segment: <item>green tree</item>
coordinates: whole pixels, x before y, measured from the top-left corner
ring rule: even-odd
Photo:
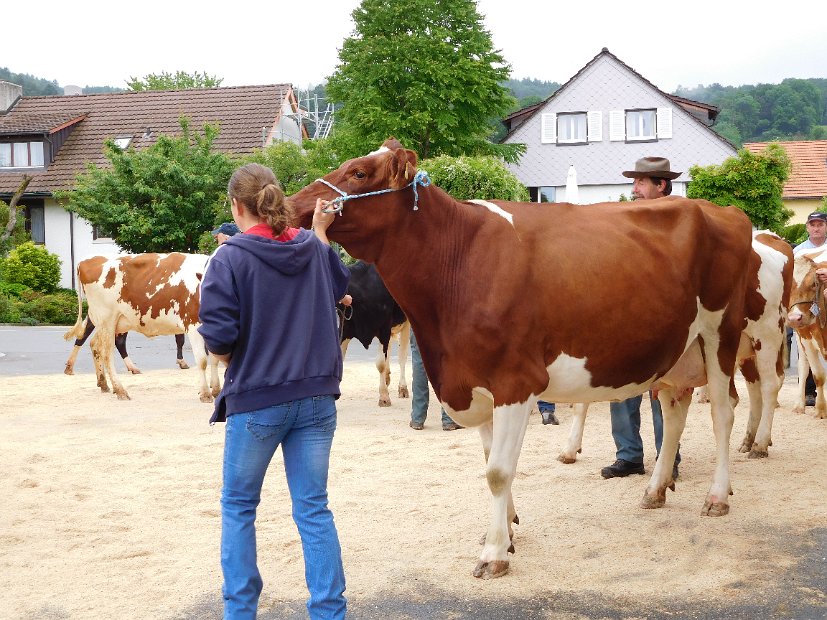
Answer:
[[[782,195],[783,186],[791,171],[791,163],[784,149],[779,144],[771,144],[763,152],[755,154],[743,149],[738,152],[737,156],[726,159],[722,164],[703,167],[693,165],[689,171],[692,180],[687,189],[687,196],[691,198],[702,198],[723,206],[730,205],[738,206],[748,215],[754,226],[760,229],[768,229],[781,233],[786,222],[793,212],[783,206]]]
[[[306,140],[302,147],[292,142],[277,142],[261,150],[256,150],[252,155],[245,158],[245,162],[256,162],[271,168],[274,172],[281,185],[284,192],[289,195],[298,191],[308,184],[325,175],[339,166],[342,162],[335,154],[329,141],[323,139],[314,141]]]
[[[175,74],[164,72],[160,74],[149,74],[140,79],[132,77],[126,82],[129,90],[135,91],[158,90],[175,90],[219,87],[224,80],[204,73],[195,72],[191,74],[179,70]]]
[[[212,152],[212,145],[219,131],[216,126],[204,125],[203,135],[190,134],[187,118],[180,118],[182,134],[176,137],[161,135],[155,144],[143,150],[122,150],[109,139],[105,144],[105,152],[112,168],[99,168],[91,163],[86,172],[78,176],[73,190],[57,193],[58,199],[64,201],[66,208],[98,226],[101,232],[111,237],[128,252],[196,252],[202,232],[213,228],[226,193],[226,187],[236,163],[225,154]]]
[[[460,155],[498,154],[512,161],[524,150],[518,145],[498,145],[489,141],[494,119],[499,119],[510,109],[513,99],[503,84],[510,72],[510,67],[493,47],[491,35],[484,27],[474,0],[364,0],[352,14],[355,26],[354,35],[344,41],[339,56],[340,63],[326,85],[331,100],[343,103],[334,130],[337,146],[344,157],[360,156],[392,135],[424,158],[445,154]]]

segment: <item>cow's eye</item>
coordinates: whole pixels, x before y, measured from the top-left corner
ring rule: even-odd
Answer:
[[[360,170],[361,171],[357,171],[354,173],[354,177],[358,179],[363,179],[367,176],[365,172]]]

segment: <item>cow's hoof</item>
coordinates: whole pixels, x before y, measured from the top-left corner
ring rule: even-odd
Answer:
[[[641,501],[640,507],[644,509],[653,509],[662,508],[665,504],[665,490],[654,495],[651,495],[645,492],[642,500]]]
[[[816,411],[815,416],[814,414],[815,419],[827,419],[827,411]]]
[[[128,369],[131,374],[135,375],[142,374],[142,372],[139,368],[135,367]]]
[[[185,370],[190,368],[186,361],[182,359],[178,359],[176,362],[179,368]]]
[[[398,391],[398,396],[401,398],[409,398],[409,392],[407,387],[405,386],[399,386]]]
[[[123,392],[119,391],[115,393],[118,399],[121,400],[131,400],[131,399],[128,394],[124,390]]]
[[[571,456],[567,453],[561,453],[557,458],[557,460],[565,464],[571,464],[576,462],[576,456]]]
[[[380,407],[390,407],[391,403],[390,399],[379,398],[378,405]]]
[[[486,562],[480,561],[476,566],[472,573],[475,578],[490,579],[501,577],[507,573],[509,566],[509,561],[496,560],[491,562]]]
[[[793,406],[792,411],[794,413],[804,413],[805,409],[803,405],[798,405],[794,407]]]
[[[67,364],[64,370],[64,374],[68,375],[72,375],[74,374],[73,369],[73,367]]]
[[[201,394],[199,397],[201,402],[206,403],[211,403],[215,400],[211,394]]]
[[[762,450],[755,448],[750,451],[748,457],[749,459],[768,458],[768,450]]]
[[[714,517],[727,515],[729,511],[729,507],[728,503],[715,501],[713,499],[707,498],[701,512],[701,516],[712,516]]]

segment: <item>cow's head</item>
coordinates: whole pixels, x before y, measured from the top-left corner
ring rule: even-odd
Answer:
[[[378,242],[377,236],[383,238],[407,215],[411,214],[414,204],[414,192],[411,184],[417,173],[417,156],[415,152],[404,148],[398,140],[390,138],[376,151],[366,156],[346,161],[336,170],[323,177],[324,182],[317,180],[286,199],[295,211],[297,224],[306,228],[310,227],[317,197],[330,202],[339,199],[338,204],[342,209],[327,232],[329,238],[340,243],[354,256],[371,260],[370,248],[363,248],[366,241]]]
[[[816,273],[818,269],[827,268],[827,262],[817,262],[812,255],[804,254],[796,257],[794,262],[793,277],[793,287],[791,291],[787,324],[793,328],[801,328],[813,324],[818,317],[822,324],[827,318],[827,306],[824,295],[827,290],[827,285],[821,281]]]

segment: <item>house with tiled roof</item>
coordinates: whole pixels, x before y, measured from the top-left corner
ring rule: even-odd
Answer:
[[[784,149],[791,161],[792,167],[791,174],[783,188],[782,197],[785,206],[795,212],[789,221],[790,224],[805,223],[808,214],[822,208],[824,199],[827,195],[827,140],[817,140],[815,141],[801,141],[777,142]],[[744,148],[753,153],[760,153],[771,143],[745,143]]]
[[[180,135],[180,117],[188,117],[191,130],[199,130],[207,123],[219,125],[219,134],[213,144],[215,151],[244,154],[278,141],[288,140],[299,143],[306,134],[299,119],[297,102],[292,86],[288,84],[160,91],[143,91],[86,95],[24,97],[20,86],[0,81],[0,199],[8,203],[25,175],[32,178],[21,201],[25,209],[26,225],[33,239],[61,258],[61,286],[72,287],[76,263],[91,254],[117,253],[119,249],[112,239],[97,237],[93,228],[88,222],[65,210],[54,198],[54,192],[71,189],[77,174],[84,172],[90,163],[104,168],[110,165],[103,152],[104,140],[113,139],[122,147],[144,148],[155,143],[159,135]]]
[[[516,164],[508,167],[529,190],[532,200],[539,202],[568,202],[566,187],[569,170],[573,167],[576,174],[579,204],[618,200],[631,195],[632,180],[621,175],[622,170],[632,170],[636,159],[647,156],[667,157],[673,170],[683,173],[673,181],[673,195],[685,195],[690,178],[687,172],[692,165],[706,166],[720,163],[738,153],[736,147],[711,129],[719,110],[714,106],[671,95],[660,89],[609,51],[604,49],[545,101],[519,111],[504,119],[507,133],[501,142],[526,144],[526,152]]]

